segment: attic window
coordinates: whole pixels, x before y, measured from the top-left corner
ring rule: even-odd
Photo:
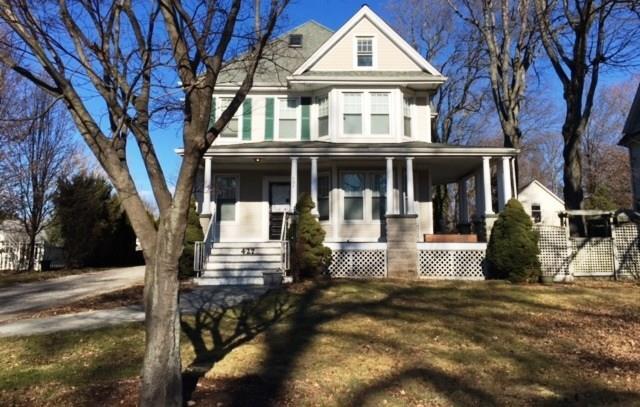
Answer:
[[[356,47],[357,55],[356,53],[357,63],[357,67],[373,67],[373,37],[356,37]]]
[[[302,34],[290,34],[289,37],[289,47],[302,47],[302,42],[303,38]]]

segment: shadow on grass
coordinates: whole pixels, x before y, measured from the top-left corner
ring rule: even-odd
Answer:
[[[573,312],[566,305],[545,303],[535,298],[536,292],[519,287],[482,285],[460,288],[453,285],[432,285],[386,282],[320,281],[290,293],[270,294],[256,301],[243,302],[239,306],[204,309],[190,322],[183,322],[183,329],[196,350],[196,358],[185,374],[185,401],[189,398],[199,378],[233,349],[262,334],[266,350],[257,372],[233,379],[219,379],[213,397],[223,397],[224,405],[262,405],[297,404],[291,397],[291,383],[316,374],[314,368],[304,364],[310,350],[319,351],[311,344],[321,336],[330,337],[350,352],[357,352],[361,343],[392,348],[399,363],[390,374],[362,378],[356,365],[345,367],[353,370],[356,384],[349,395],[338,395],[339,403],[351,405],[375,404],[399,384],[412,383],[455,405],[535,404],[540,405],[581,405],[590,399],[597,403],[612,400],[624,404],[638,397],[638,393],[608,386],[597,376],[583,376],[578,362],[563,359],[563,350],[552,349],[563,343],[552,336],[554,326],[545,321],[539,326],[531,326],[527,319],[530,315]],[[363,325],[352,327],[353,319],[374,321],[373,326],[392,326],[393,335],[380,337]],[[442,335],[449,342],[445,348],[428,346],[436,335]],[[581,295],[576,291],[558,294],[572,299]],[[474,377],[479,373],[499,375],[494,379]],[[507,395],[503,394],[504,387],[523,388]],[[600,314],[585,312],[583,316],[597,320]],[[486,372],[483,363],[500,361]],[[435,361],[455,367],[453,371],[440,367]],[[340,330],[330,323],[345,321]],[[583,346],[579,341],[570,345],[577,349]],[[610,360],[612,367],[620,364],[621,360]],[[341,368],[343,361],[335,360],[336,367]],[[344,354],[345,362],[352,354]],[[542,342],[552,340],[553,346]],[[335,396],[339,388],[331,389]]]

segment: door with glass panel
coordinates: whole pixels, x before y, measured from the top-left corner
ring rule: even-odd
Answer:
[[[290,211],[290,183],[280,182],[269,182],[269,240],[279,240],[282,228],[283,214],[286,212]]]

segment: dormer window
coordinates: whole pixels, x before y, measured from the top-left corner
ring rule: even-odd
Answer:
[[[289,47],[295,48],[302,47],[303,35],[301,34],[290,34],[289,37]]]
[[[364,68],[369,68],[373,67],[373,37],[356,37],[356,59],[357,67]]]

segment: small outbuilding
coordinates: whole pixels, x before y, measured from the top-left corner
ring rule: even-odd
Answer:
[[[633,200],[633,210],[640,211],[640,84],[639,86],[623,129],[623,136],[618,145],[627,147],[629,150],[632,180]]]
[[[529,183],[520,189],[518,195],[518,199],[535,224],[541,224],[559,226],[561,225],[560,213],[565,210],[565,202],[538,180],[534,180]]]

